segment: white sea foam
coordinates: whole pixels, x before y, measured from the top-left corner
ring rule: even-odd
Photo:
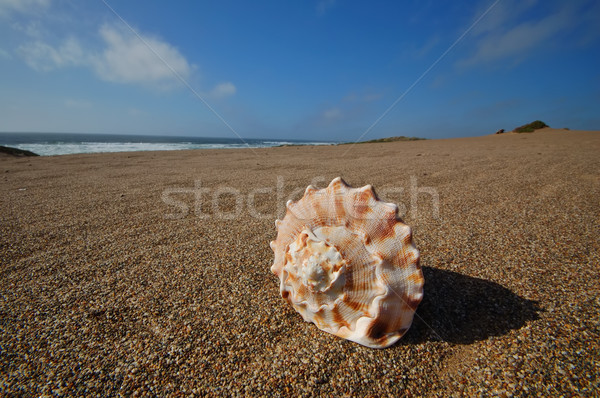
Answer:
[[[198,149],[205,149],[250,148],[271,147],[285,145],[329,145],[332,143],[314,142],[309,142],[271,141],[255,141],[250,144],[238,143],[209,143],[177,142],[166,143],[154,142],[64,142],[21,143],[9,145],[17,148],[31,151],[37,154],[44,156],[89,153],[124,152],[139,151],[164,151]]]
[[[28,150],[40,155],[45,156],[85,153],[125,152],[136,151],[150,151],[191,149],[189,145],[170,143],[117,143],[95,142],[86,142],[84,143],[43,143],[21,144],[15,145],[16,148]]]

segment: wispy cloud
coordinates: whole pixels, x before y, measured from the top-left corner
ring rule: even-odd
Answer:
[[[319,0],[317,4],[316,11],[318,16],[322,16],[324,15],[331,9],[335,6],[336,0]]]
[[[553,15],[533,23],[531,22],[524,23],[499,34],[491,34],[482,39],[478,44],[477,49],[474,54],[460,63],[461,66],[469,66],[482,63],[488,63],[506,59],[514,59],[526,55],[527,52],[533,49],[541,43],[549,40],[568,26],[569,22],[563,15]]]
[[[7,15],[13,12],[25,13],[34,12],[38,12],[49,7],[50,5],[50,0],[0,0],[0,16]]]
[[[578,21],[576,5],[564,3],[559,5],[558,9],[545,15],[541,14],[544,7],[535,7],[536,0],[521,1],[510,1],[500,2],[498,7],[490,14],[490,18],[480,25],[474,33],[478,38],[475,49],[469,56],[458,61],[457,65],[461,67],[468,67],[483,64],[489,64],[497,62],[518,62],[528,57],[533,51],[546,43],[550,43],[563,36],[565,32],[577,25]]]
[[[40,71],[47,71],[62,67],[82,65],[86,62],[86,58],[82,49],[77,39],[73,38],[67,38],[59,47],[54,47],[42,41],[38,40],[20,46],[17,50],[17,52],[31,68]]]
[[[92,108],[92,104],[90,101],[81,99],[66,99],[64,103],[67,108],[74,109],[82,110],[83,109],[88,109]]]
[[[237,90],[235,85],[233,83],[229,82],[225,82],[219,84],[213,88],[209,94],[213,98],[221,99],[222,98],[228,97],[235,94]]]
[[[0,59],[12,59],[12,55],[4,49],[0,48]]]
[[[45,34],[42,29],[39,22],[40,21],[32,20],[24,24],[15,20],[11,25],[12,28],[22,33],[26,36],[32,39],[39,39],[43,38]]]
[[[376,102],[383,98],[383,94],[371,90],[368,88],[356,91],[352,91],[343,97],[335,101],[328,102],[317,105],[313,113],[307,115],[298,123],[297,128],[300,130],[318,131],[320,129],[341,129],[347,132],[354,128],[363,116],[369,113],[372,109],[377,108]]]
[[[377,101],[383,97],[382,93],[371,92],[367,92],[363,94],[359,94],[355,92],[351,92],[342,98],[342,102],[363,102],[367,103]]]
[[[325,121],[329,122],[338,120],[342,118],[344,116],[340,108],[334,107],[335,108],[330,108],[325,110],[322,114],[322,119]]]
[[[411,51],[411,56],[415,59],[422,59],[429,55],[433,49],[434,49],[439,45],[441,41],[439,36],[436,35],[431,37],[422,44]]]
[[[136,117],[142,116],[146,114],[146,112],[138,108],[130,108],[127,110],[127,114],[131,116]]]
[[[490,32],[496,32],[507,28],[513,26],[515,22],[521,19],[522,15],[532,9],[540,0],[502,0],[496,4],[481,23],[477,24],[473,29],[473,34],[476,36]],[[473,20],[483,13],[488,7],[489,0],[484,0],[481,4],[480,8],[475,10]]]

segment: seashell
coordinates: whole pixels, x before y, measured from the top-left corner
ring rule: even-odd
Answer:
[[[349,186],[339,177],[331,182],[327,188],[318,190],[312,186],[307,187],[304,196],[296,202],[288,201],[285,218],[275,221],[278,232],[277,237],[270,245],[274,252],[274,262],[270,270],[280,278],[280,293],[307,322],[313,322],[319,329],[372,348],[386,348],[401,338],[411,325],[416,308],[422,299],[424,279],[419,264],[419,253],[413,244],[411,229],[397,217],[397,205],[380,201],[370,185],[356,189]]]

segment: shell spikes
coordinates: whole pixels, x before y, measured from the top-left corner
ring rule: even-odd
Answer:
[[[319,329],[372,348],[386,348],[402,337],[411,325],[416,308],[422,299],[424,279],[419,264],[419,253],[413,244],[411,229],[398,218],[396,205],[380,201],[370,185],[360,188],[351,188],[339,177],[331,182],[327,188],[318,190],[310,185],[301,200],[288,202],[285,218],[276,221],[277,237],[270,245],[274,252],[274,262],[270,270],[280,279],[280,293],[306,321],[314,323]]]

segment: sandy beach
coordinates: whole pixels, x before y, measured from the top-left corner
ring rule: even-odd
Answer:
[[[0,390],[4,395],[131,396],[428,396],[595,396],[600,388],[600,132],[543,129],[529,134],[500,134],[473,138],[314,147],[115,153],[26,158],[0,156]],[[306,322],[279,295],[279,280],[269,271],[274,257],[268,243],[276,237],[274,220],[283,216],[287,199],[299,199],[309,183],[323,189],[337,175],[356,188],[371,183],[382,199],[399,204],[402,219],[412,227],[425,278],[425,295],[410,330],[395,346],[376,351],[331,335]]]

